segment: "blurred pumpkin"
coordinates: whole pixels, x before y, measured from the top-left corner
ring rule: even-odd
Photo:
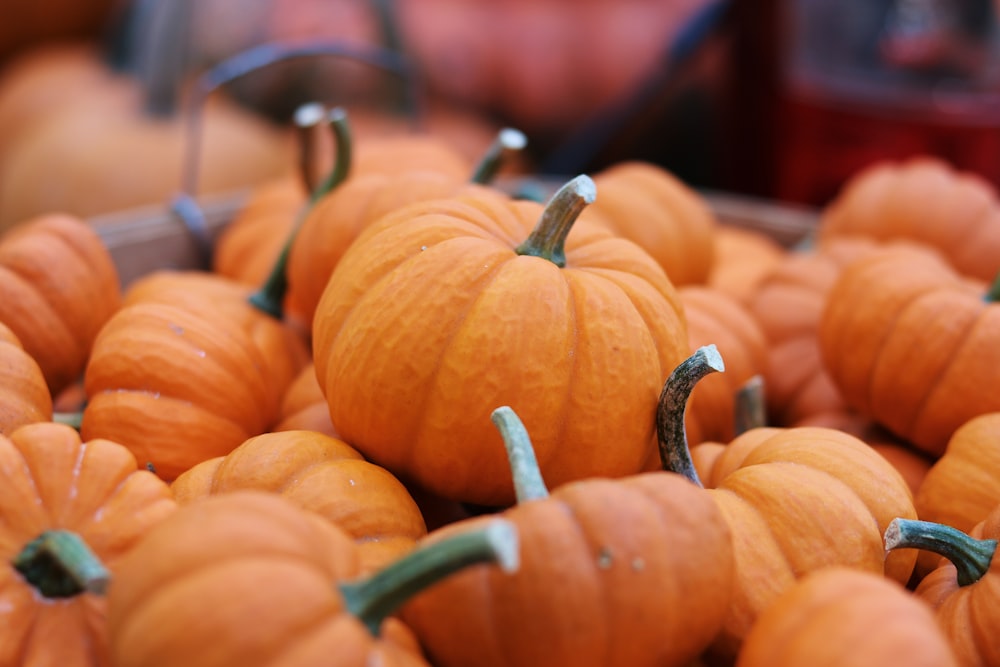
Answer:
[[[0,434],[9,434],[19,426],[29,423],[52,420],[53,400],[40,367],[23,349],[18,339],[10,329],[0,321]]]

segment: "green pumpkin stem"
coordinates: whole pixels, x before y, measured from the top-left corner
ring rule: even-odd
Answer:
[[[65,598],[84,593],[104,594],[110,579],[109,571],[78,534],[65,530],[52,530],[44,532],[27,544],[15,558],[12,565],[45,598]]]
[[[83,416],[83,411],[76,411],[72,412],[54,412],[52,416],[52,421],[56,423],[67,425],[76,430],[81,428]]]
[[[592,179],[584,174],[574,178],[560,188],[547,203],[539,221],[527,240],[515,249],[516,254],[536,256],[547,259],[560,267],[565,266],[565,254],[564,247],[565,241],[575,221],[586,206],[594,202],[596,198],[596,187]]]
[[[697,382],[710,373],[724,371],[724,363],[714,343],[700,348],[678,365],[666,381],[660,396],[656,413],[656,424],[661,464],[665,470],[681,474],[700,486],[703,486],[692,461],[686,433],[685,420],[686,407],[691,393]]]
[[[499,430],[504,442],[512,474],[517,503],[547,498],[549,493],[541,474],[529,435],[521,420],[509,406],[501,406],[492,413],[491,420]]]
[[[998,541],[994,539],[985,540],[973,538],[964,532],[953,527],[932,522],[900,518],[896,518],[890,522],[884,534],[885,551],[903,548],[927,550],[943,556],[953,563],[956,569],[958,586],[967,586],[976,582],[986,574],[997,549]]]
[[[997,274],[983,298],[985,302],[991,303],[1000,302],[1000,273]]]
[[[383,621],[415,595],[450,575],[470,566],[483,563],[496,564],[505,572],[514,572],[519,566],[518,534],[515,525],[506,519],[491,519],[484,526],[451,534],[447,537],[421,545],[402,558],[379,571],[361,580],[339,584],[347,609],[366,625],[373,636],[379,636]]]
[[[311,191],[308,203],[301,211],[265,283],[249,297],[250,304],[277,319],[283,318],[283,301],[288,288],[287,265],[292,245],[306,216],[315,203],[346,179],[350,170],[352,146],[346,111],[341,108],[334,108],[325,116],[333,133],[336,147],[333,167],[324,179]],[[296,115],[296,124],[303,135],[311,134],[310,129],[323,118],[315,116],[314,104],[301,106]],[[302,162],[303,180],[308,184],[312,182],[311,169],[314,147],[303,148]],[[304,144],[310,144],[311,140],[305,140]]]
[[[523,150],[527,143],[527,137],[519,130],[512,128],[503,128],[498,133],[494,141],[489,147],[476,167],[470,180],[477,184],[487,184],[492,182],[503,165],[510,152]]]
[[[767,422],[766,413],[766,403],[764,393],[764,381],[762,376],[758,374],[746,381],[736,392],[734,406],[734,431],[738,435],[752,429],[766,426]]]

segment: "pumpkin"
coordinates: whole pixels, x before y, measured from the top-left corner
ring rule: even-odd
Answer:
[[[524,425],[509,406],[502,406],[491,415],[505,441],[518,497],[517,504],[500,515],[517,526],[521,541],[521,560],[518,572],[506,577],[487,567],[472,568],[419,595],[402,609],[402,618],[414,630],[433,663],[439,667],[474,665],[482,667],[561,665],[593,666],[628,665],[633,667],[681,665],[698,655],[719,629],[728,605],[733,565],[728,528],[708,494],[673,473],[651,472],[615,480],[595,478],[566,483],[548,493]],[[493,519],[479,517],[446,526],[431,535],[437,539]]]
[[[719,224],[715,231],[714,255],[706,284],[729,294],[742,303],[747,304],[756,292],[759,283],[774,265],[778,264],[785,255],[786,249],[775,240],[760,230],[727,224]]]
[[[985,285],[962,278],[934,252],[910,248],[890,248],[850,264],[830,290],[818,332],[824,366],[848,405],[934,457],[940,456],[954,431],[972,417],[1000,409],[1000,396],[983,388],[996,387],[1000,381],[1000,310],[991,300]]]
[[[526,139],[520,132],[507,128],[498,133],[495,140],[475,167],[459,177],[451,173],[449,163],[445,161],[443,170],[431,152],[420,165],[415,164],[407,171],[390,171],[370,159],[368,170],[357,172],[335,191],[323,195],[305,217],[289,248],[287,272],[288,290],[286,299],[290,310],[307,323],[311,323],[325,285],[340,259],[362,230],[384,215],[408,204],[451,196],[466,190],[474,191],[479,185],[490,182],[511,153],[520,152]]]
[[[656,259],[676,286],[705,283],[711,271],[714,258],[714,232],[718,223],[704,198],[667,170],[653,163],[638,161],[619,162],[593,176],[600,195],[591,208],[614,232],[637,243]]]
[[[370,460],[446,499],[491,506],[510,504],[515,499],[498,434],[487,429],[489,413],[498,405],[511,405],[532,430],[543,473],[553,486],[591,475],[620,476],[639,471],[653,445],[653,419],[661,380],[687,351],[687,335],[682,306],[665,272],[639,246],[583,219],[595,193],[592,180],[583,175],[566,184],[547,205],[510,199],[491,191],[409,205],[384,217],[366,229],[342,257],[324,290],[313,324],[314,361],[335,430]]]
[[[736,563],[736,581],[733,602],[723,629],[711,648],[712,655],[731,660],[756,620],[798,577],[824,567],[839,565],[882,575],[905,584],[912,573],[916,554],[900,552],[885,558],[881,533],[895,517],[916,518],[909,489],[899,473],[867,444],[844,432],[826,428],[755,428],[744,432],[718,451],[709,468],[698,472],[694,466],[684,431],[684,412],[690,391],[701,377],[725,368],[715,346],[702,347],[676,369],[664,385],[656,421],[663,468],[683,475],[708,489],[732,528]]]
[[[704,441],[729,441],[736,435],[736,396],[742,386],[753,377],[763,373],[766,365],[767,347],[763,332],[748,310],[732,297],[715,289],[696,285],[681,286],[678,291],[684,306],[689,335],[689,349],[693,351],[705,345],[714,343],[727,360],[725,373],[704,378],[693,390],[686,415],[689,444],[696,445]]]
[[[953,648],[961,665],[981,665],[985,667],[1000,665],[1000,642],[997,635],[1000,582],[1000,558],[996,557],[997,545],[1000,538],[1000,506],[997,506],[967,534],[953,527],[927,521],[897,520],[886,530],[885,541],[887,550],[905,549],[923,549],[941,556],[940,565],[923,579],[915,590],[915,594],[933,606],[938,620]]]
[[[333,437],[338,437],[330,419],[327,403],[317,381],[314,364],[308,363],[300,372],[288,387],[282,398],[277,425],[273,426],[273,431],[308,430],[322,433]]]
[[[320,433],[299,430],[262,434],[249,439],[225,456],[211,459],[198,464],[178,477],[171,486],[173,493],[182,505],[210,495],[228,493],[239,490],[257,490],[278,493],[302,507],[320,514],[344,530],[358,542],[362,555],[363,570],[370,571],[387,564],[412,549],[417,540],[426,535],[426,528],[419,509],[403,484],[384,469],[364,460],[361,454],[344,442]]]
[[[779,426],[790,426],[816,414],[844,410],[845,404],[838,390],[823,368],[817,333],[828,293],[845,266],[876,249],[876,243],[863,239],[845,239],[831,242],[818,249],[790,252],[759,280],[755,292],[747,302],[749,310],[759,323],[768,343],[768,362],[764,372],[769,423]]]
[[[959,667],[956,658],[930,610],[896,582],[869,573],[841,567],[831,567],[804,575],[763,613],[748,634],[735,667],[799,667],[803,665],[847,667],[883,667],[887,665],[905,665],[915,667]]]
[[[244,491],[216,496],[179,508],[174,515],[149,532],[122,563],[109,590],[108,611],[112,663],[120,667],[152,667],[183,664],[193,667],[269,664],[408,667],[427,666],[410,631],[391,614],[406,597],[463,566],[491,560],[516,569],[516,535],[509,523],[496,521],[482,531],[465,533],[431,551],[420,550],[374,574],[361,579],[357,546],[341,529],[279,496],[262,492]],[[189,622],[196,609],[199,623]]]
[[[974,417],[957,429],[950,439],[943,454],[928,471],[915,497],[915,505],[922,520],[944,524],[967,532],[984,519],[1000,501],[1000,411]],[[935,567],[938,559],[928,552],[922,552],[918,559],[918,571],[922,576]]]
[[[87,437],[108,437],[130,448],[140,461],[151,463],[162,479],[171,480],[200,461],[224,455],[250,437],[267,431],[277,418],[283,392],[308,361],[308,349],[295,332],[249,304],[250,288],[208,273],[163,271],[152,273],[131,284],[121,309],[109,320],[98,336],[85,372],[85,387],[89,400],[83,414],[81,432]]]
[[[138,469],[136,459],[122,446],[102,439],[82,442],[76,430],[61,424],[42,422],[22,426],[6,436],[0,434],[0,466],[3,482],[0,486],[0,556],[4,565],[0,573],[0,613],[4,638],[0,645],[0,665],[108,665],[107,601],[103,594],[123,559],[145,533],[173,512],[175,505],[167,486],[147,471]]]
[[[997,258],[1000,253],[1000,203],[995,186],[976,174],[959,170],[939,158],[922,155],[903,161],[895,162],[880,161],[858,172],[848,180],[840,194],[824,209],[818,228],[819,243],[846,236],[862,236],[878,240],[907,239],[931,246],[943,254],[958,272],[985,281],[992,280],[1000,267]]]
[[[0,321],[12,330],[26,351],[40,366],[51,393],[56,394],[76,380],[83,371],[98,331],[120,306],[121,290],[117,271],[109,252],[95,231],[81,219],[64,214],[51,214],[27,221],[17,229],[9,230],[0,238]]]
[[[30,423],[52,420],[53,401],[41,370],[36,362],[23,349],[20,342],[10,329],[0,322],[0,434],[9,434],[18,427]]]

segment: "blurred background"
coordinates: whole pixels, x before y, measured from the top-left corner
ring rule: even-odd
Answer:
[[[587,173],[628,158],[660,163],[694,186],[818,206],[830,200],[847,177],[872,161],[928,152],[1000,184],[1000,33],[995,0],[411,0],[5,0],[0,7],[0,177],[15,153],[8,135],[26,136],[24,126],[5,121],[3,99],[14,72],[39,54],[73,43],[91,44],[109,69],[141,79],[147,109],[170,109],[193,76],[255,46],[268,43],[340,45],[346,52],[396,54],[407,64],[404,73],[371,66],[371,59],[326,55],[290,59],[243,76],[224,87],[227,98],[280,126],[303,101],[319,100],[358,109],[358,126],[388,127],[398,119],[419,124],[477,146],[499,126],[513,125],[529,135],[528,170],[544,174]],[[87,77],[78,73],[54,85],[36,110],[74,106],[67,90]]]

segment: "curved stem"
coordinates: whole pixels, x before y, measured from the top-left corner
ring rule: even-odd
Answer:
[[[300,211],[293,227],[281,250],[273,268],[262,286],[249,297],[250,304],[279,320],[283,317],[283,301],[288,288],[287,266],[292,246],[303,221],[316,202],[335,188],[346,179],[349,173],[352,157],[352,147],[350,131],[346,112],[341,108],[334,108],[325,116],[334,136],[335,148],[334,165],[328,175],[310,194],[310,198],[306,206]],[[306,123],[314,121],[315,117],[310,111],[295,115],[297,123]]]
[[[766,409],[766,404],[764,392],[764,379],[758,373],[745,382],[736,392],[734,406],[734,423],[736,435],[755,428],[767,426]]]
[[[986,540],[976,539],[953,527],[926,521],[896,518],[888,526],[884,534],[885,550],[890,550],[902,548],[929,550],[946,558],[956,566],[958,586],[967,586],[976,582],[986,574],[997,549],[998,541],[994,539]]]
[[[499,430],[504,442],[512,474],[516,497],[518,503],[547,498],[549,493],[541,474],[532,444],[526,429],[518,416],[509,406],[501,406],[491,413],[491,420]]]
[[[667,380],[660,395],[656,416],[657,432],[661,463],[665,470],[681,474],[700,486],[702,485],[691,458],[685,427],[685,414],[688,401],[693,388],[700,379],[711,373],[724,371],[724,363],[715,345],[711,344],[698,349],[675,369]]]
[[[450,575],[472,565],[483,563],[497,564],[504,572],[514,572],[519,566],[518,534],[515,525],[506,519],[493,519],[483,527],[452,534],[442,540],[422,545],[402,558],[365,579],[339,584],[347,609],[366,625],[373,636],[378,636],[383,621],[413,596]]]
[[[317,189],[318,185],[314,172],[314,168],[317,158],[317,143],[315,135],[315,128],[322,122],[326,115],[326,109],[323,104],[316,102],[311,102],[299,106],[293,115],[293,125],[296,131],[298,141],[299,153],[298,171],[306,192],[311,193]]]
[[[46,598],[67,598],[86,592],[103,595],[110,580],[109,572],[80,536],[73,532],[65,530],[53,530],[44,532],[26,545],[13,561],[13,566],[35,588]]]
[[[596,198],[596,187],[592,179],[585,175],[580,175],[571,180],[560,188],[548,202],[538,223],[525,242],[515,249],[516,254],[536,256],[547,259],[560,267],[565,266],[565,256],[564,247],[565,241],[575,221],[586,206],[594,202]]]
[[[503,165],[510,152],[523,150],[527,144],[527,137],[519,130],[512,128],[503,128],[498,133],[494,141],[487,150],[476,167],[471,178],[471,183],[486,184],[492,182]]]

